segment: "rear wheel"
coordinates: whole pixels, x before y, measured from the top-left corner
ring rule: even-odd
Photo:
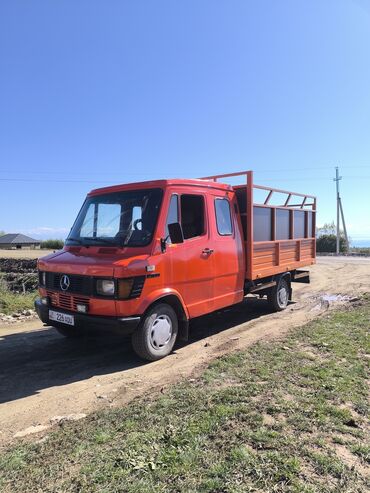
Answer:
[[[289,299],[289,291],[290,291],[288,282],[285,278],[281,278],[277,284],[277,285],[272,288],[269,292],[267,297],[269,305],[271,306],[274,311],[282,311],[287,307]]]
[[[168,355],[172,350],[176,340],[178,332],[178,321],[176,313],[171,306],[163,303],[152,306],[143,318],[139,326],[132,335],[132,342],[133,348],[137,355],[146,360],[151,361],[158,360]]]

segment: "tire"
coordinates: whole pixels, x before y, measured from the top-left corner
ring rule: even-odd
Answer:
[[[269,304],[274,311],[281,311],[285,310],[288,304],[289,298],[289,294],[290,290],[288,282],[285,278],[281,278],[276,286],[273,287],[269,292],[267,298]]]
[[[74,327],[68,327],[54,326],[54,327],[60,334],[69,339],[79,339],[83,337],[85,335],[83,331],[78,329]]]
[[[172,350],[176,340],[178,332],[178,321],[177,316],[174,310],[170,305],[163,303],[159,303],[150,308],[141,321],[139,326],[132,335],[132,345],[135,352],[140,358],[149,361],[156,361],[168,355]]]

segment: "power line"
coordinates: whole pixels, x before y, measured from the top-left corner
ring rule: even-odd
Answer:
[[[64,180],[58,179],[54,180],[52,179],[48,180],[42,179],[38,179],[16,178],[0,178],[0,181],[22,182],[45,183],[96,183],[105,184],[108,182],[106,181],[82,180]]]
[[[29,172],[17,170],[8,171],[0,169],[0,173],[23,174],[57,175],[61,174],[69,176],[73,178],[64,178],[44,176],[40,178],[28,177],[1,177],[0,181],[5,182],[43,183],[69,183],[92,184],[101,184],[108,185],[117,179],[112,176],[120,176],[123,180],[127,177],[134,176],[138,178],[143,175],[148,180],[163,179],[163,175],[158,177],[154,177],[142,172],[132,173],[124,171],[120,172],[92,172],[88,171],[89,176],[105,177],[105,180],[97,179],[87,179],[77,178],[78,175],[86,175],[86,171],[74,171],[71,173],[65,170],[58,171],[52,170],[44,171],[46,170],[33,170]],[[274,169],[255,169],[255,175],[276,172],[289,172],[289,177],[279,177],[280,180],[294,182],[304,181],[305,182],[309,181],[314,182],[331,178],[327,177],[316,177],[309,176],[293,178],[291,177],[292,170],[285,168],[276,168]],[[302,168],[295,170],[295,172],[321,170],[327,170],[332,169],[327,166],[323,167],[318,167]],[[345,176],[346,179],[365,180],[370,179],[370,176],[362,175],[352,176]],[[359,169],[368,168],[368,166],[358,165],[360,166],[344,166],[344,168],[352,169],[357,168]],[[263,179],[264,182],[276,182],[276,179]],[[184,172],[183,178],[190,174]]]
[[[54,170],[33,170],[28,172],[24,170],[14,169],[0,169],[0,173],[12,173],[38,174],[66,174],[66,169],[58,171]],[[95,172],[88,171],[73,171],[74,174],[80,174],[84,175],[87,172],[91,175],[100,175],[107,176],[107,174],[112,176],[114,175],[123,176],[121,175],[130,176],[136,176],[140,175],[147,176],[148,173],[144,172],[137,172],[133,173],[125,171],[119,172]],[[255,168],[254,171],[256,173],[270,173],[275,172],[279,173],[284,172],[290,172],[294,171],[290,168],[280,168],[277,166],[272,169],[261,169]],[[318,167],[306,167],[293,170],[296,172],[304,171],[321,170],[328,170],[332,169],[331,166],[322,166]],[[361,169],[365,168],[370,169],[370,163],[369,165],[349,166],[342,166],[342,169]]]
[[[5,182],[14,182],[37,183],[70,183],[101,184],[108,184],[112,182],[112,179],[100,180],[60,179],[28,178],[0,178],[0,181]],[[323,177],[286,178],[281,177],[280,180],[287,182],[323,182]],[[370,179],[370,176],[352,176],[350,177],[346,176],[346,178],[351,179],[359,179],[363,180],[366,179]],[[151,181],[160,180],[166,178],[157,178],[149,177],[146,181]],[[266,183],[276,183],[276,180],[262,180]],[[182,177],[185,179],[192,179],[190,178]],[[330,178],[328,177],[324,179],[329,180]],[[124,178],[125,174],[121,177]]]
[[[22,182],[45,183],[96,183],[105,184],[110,182],[111,180],[108,179],[103,181],[99,180],[81,180],[59,179],[43,179],[21,178],[0,178],[0,181],[13,182]],[[321,181],[321,179],[315,178],[303,178],[301,179],[287,179],[283,181]],[[144,181],[153,181],[157,179],[151,178]],[[266,182],[275,182],[275,180],[263,180]],[[158,178],[159,181],[162,178]]]

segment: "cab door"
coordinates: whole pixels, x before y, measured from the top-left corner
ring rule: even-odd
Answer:
[[[209,222],[209,215],[207,209],[207,199],[206,195],[194,191],[183,193],[180,189],[171,195],[166,224],[166,231],[168,231],[167,225],[177,220],[182,226],[185,242],[174,245],[168,243],[165,251],[167,268],[166,282],[180,293],[187,307],[190,317],[195,317],[214,311],[214,266],[213,247]]]
[[[208,210],[212,211],[212,231],[214,247],[213,257],[214,259],[214,310],[240,302],[243,298],[244,294],[244,264],[243,245],[236,217],[237,204],[233,193],[220,191],[210,196],[211,203]]]

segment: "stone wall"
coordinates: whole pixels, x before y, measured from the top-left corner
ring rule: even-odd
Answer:
[[[32,291],[36,289],[38,284],[37,265],[37,259],[24,259],[0,258],[0,281],[10,290],[14,292],[19,292],[19,293]]]

